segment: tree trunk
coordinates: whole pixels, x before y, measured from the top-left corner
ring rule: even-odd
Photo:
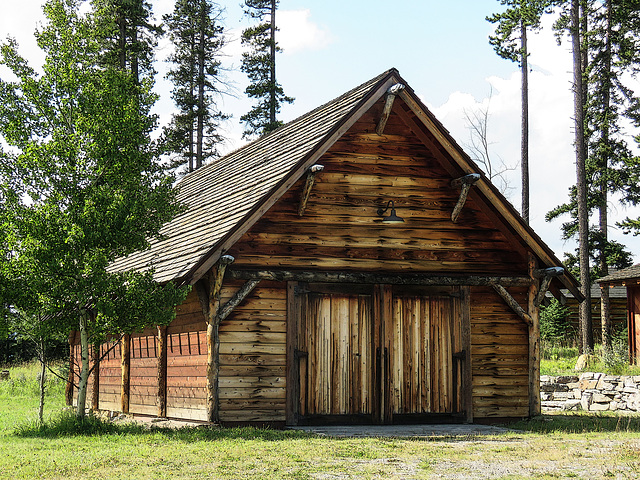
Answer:
[[[580,0],[572,0],[571,7],[571,33],[573,58],[575,143],[576,155],[577,197],[577,203],[579,230],[579,259],[581,291],[586,299],[580,304],[579,319],[581,335],[580,352],[586,354],[591,354],[593,350],[593,338],[591,314],[590,278],[589,261],[587,191],[586,184],[586,153],[584,133],[584,107],[585,103],[584,92],[581,24]]]
[[[526,223],[529,224],[529,169],[528,146],[528,132],[529,128],[528,123],[528,61],[527,38],[527,28],[524,21],[521,18],[521,47],[522,51],[521,56],[521,100],[522,104],[521,135],[521,165],[522,187],[522,216]]]
[[[276,0],[271,0],[271,7],[270,30],[271,35],[270,56],[270,114],[270,130],[273,130],[276,122],[276,109],[277,105],[276,90],[276,41],[275,37],[276,27]]]
[[[39,346],[40,352],[40,359],[41,367],[39,383],[40,391],[39,412],[38,417],[40,423],[43,423],[44,415],[44,411],[46,379],[46,358],[45,343],[43,338],[40,338]]]
[[[89,315],[88,311],[83,311],[80,316],[79,326],[81,351],[81,369],[78,389],[77,406],[77,419],[84,419],[86,412],[86,404],[87,388],[89,372],[89,356],[87,324],[87,319]]]
[[[604,122],[602,126],[602,143],[605,148],[609,145],[610,126],[609,121],[611,89],[612,47],[611,43],[612,27],[611,17],[612,13],[611,0],[605,0],[606,16],[605,63],[605,69],[603,82],[603,100]],[[602,275],[605,276],[609,274],[608,261],[605,249],[608,239],[608,183],[609,151],[603,151],[601,159],[601,173],[602,177],[600,185],[601,203],[599,207],[599,227],[602,248],[599,253],[600,266]],[[611,353],[611,322],[609,288],[605,285],[601,285],[601,307],[600,311],[603,354]]]
[[[205,39],[206,15],[205,2],[201,2],[199,36],[197,48],[198,54],[198,77],[197,81],[198,87],[197,112],[197,129],[196,162],[196,169],[201,167],[203,163],[204,120],[206,112],[204,107],[205,85],[204,62],[205,64]]]

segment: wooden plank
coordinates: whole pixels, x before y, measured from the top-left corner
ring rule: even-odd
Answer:
[[[536,271],[538,267],[536,257],[530,252],[528,264],[530,277],[534,280],[529,288],[528,295],[528,313],[531,320],[529,327],[529,339],[528,343],[529,351],[529,380],[530,378],[528,397],[529,395],[529,413],[531,417],[536,416],[541,414],[540,390],[540,336],[539,313],[539,305],[537,301],[539,289],[539,284],[536,278]]]
[[[287,282],[287,289],[286,356],[286,368],[285,375],[287,380],[286,395],[286,425],[297,425],[300,411],[300,368],[296,353],[299,344],[298,335],[298,328],[300,324],[300,304],[296,297],[295,292],[299,282]]]

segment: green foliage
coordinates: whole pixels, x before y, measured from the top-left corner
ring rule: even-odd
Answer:
[[[562,341],[567,341],[572,334],[571,326],[568,320],[570,310],[561,304],[557,299],[553,299],[548,306],[542,306],[540,312],[540,330],[541,338],[545,340]]]
[[[541,17],[544,13],[548,12],[551,2],[550,0],[500,0],[500,4],[508,7],[505,11],[486,17],[487,21],[497,24],[494,34],[489,36],[489,41],[498,55],[503,58],[516,62],[521,66],[522,60],[522,56],[526,54],[525,47],[521,43],[521,28],[534,29],[540,28],[540,21]]]
[[[89,340],[92,344],[115,332],[130,333],[151,324],[166,324],[173,318],[175,305],[186,295],[186,290],[170,284],[163,288],[153,281],[152,272],[111,272],[107,266],[117,258],[148,247],[150,238],[158,235],[160,227],[181,210],[172,187],[173,180],[161,162],[149,136],[156,122],[150,111],[155,99],[150,81],[140,82],[131,72],[103,62],[104,16],[78,13],[79,0],[49,0],[44,7],[46,22],[35,37],[46,56],[42,74],[37,74],[19,54],[15,42],[9,41],[0,47],[0,64],[12,71],[15,80],[0,79],[0,138],[11,148],[0,153],[0,184],[4,185],[7,250],[11,253],[3,268],[11,289],[7,295],[21,319],[29,321],[33,336],[47,338],[55,334],[65,335],[77,327],[80,316],[90,317]]]
[[[221,50],[225,43],[223,32],[221,9],[209,0],[177,0],[172,14],[166,15],[164,19],[174,50],[167,60],[174,65],[167,76],[173,83],[172,99],[180,112],[173,115],[171,124],[165,129],[168,150],[177,155],[176,166],[187,164],[189,172],[201,166],[209,158],[216,158],[219,154],[217,146],[222,140],[219,130],[220,122],[230,118],[217,108],[216,100],[223,92],[223,84],[220,58]]]
[[[242,44],[249,47],[249,51],[242,54],[241,70],[249,76],[250,84],[244,92],[250,97],[257,99],[258,103],[246,114],[239,119],[247,125],[243,137],[267,134],[283,124],[276,118],[283,102],[292,103],[294,99],[285,95],[283,89],[276,79],[276,53],[281,51],[275,39],[276,26],[274,21],[278,0],[245,0],[245,14],[260,21],[258,25],[244,29],[241,39]],[[264,21],[266,16],[270,16],[271,22]]]
[[[40,394],[40,363],[36,361],[35,361],[9,368],[10,376],[8,380],[0,381],[0,399],[11,397],[38,398]],[[66,383],[66,379],[68,372],[68,366],[63,363],[59,363],[52,366],[52,369],[57,375],[47,371],[45,389],[47,397],[64,396]]]
[[[162,33],[162,29],[157,25],[153,25],[153,17],[151,4],[145,0],[91,0],[94,13],[94,26],[100,49],[99,64],[130,72],[136,82],[147,81],[152,83],[155,72],[153,66],[154,50],[157,45],[157,39]]]

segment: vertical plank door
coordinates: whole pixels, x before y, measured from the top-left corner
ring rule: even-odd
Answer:
[[[300,296],[300,314],[298,318],[298,345],[296,351],[299,375],[299,401],[298,414],[302,420],[321,417],[328,421],[332,418],[344,422],[356,421],[357,417],[365,422],[372,415],[373,375],[373,338],[372,297],[371,293],[335,293],[327,291],[309,291]]]

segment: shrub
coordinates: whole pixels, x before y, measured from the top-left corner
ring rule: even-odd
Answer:
[[[540,316],[540,330],[541,338],[555,343],[566,343],[573,334],[572,327],[568,320],[570,310],[561,304],[557,299],[553,299],[549,305],[541,307]]]

